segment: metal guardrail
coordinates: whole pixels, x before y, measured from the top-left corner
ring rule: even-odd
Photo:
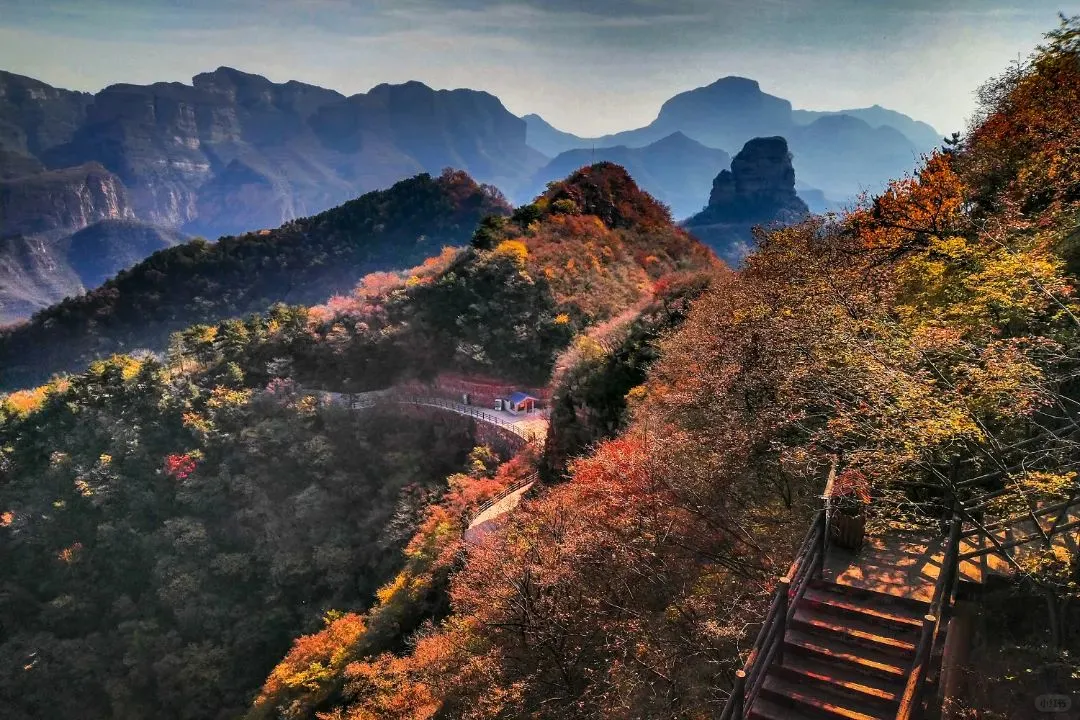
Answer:
[[[474,512],[469,521],[468,528],[472,526],[480,516],[506,498],[524,487],[535,482],[539,479],[539,473],[535,472],[517,481],[497,495],[479,506]]]
[[[504,429],[527,443],[540,439],[539,434],[478,407],[434,396],[399,395],[389,390],[381,390],[362,393],[340,393],[328,391],[319,391],[334,399],[344,399],[352,409],[363,409],[372,407],[382,402],[433,407],[446,409],[461,415],[474,417],[484,422]]]
[[[490,424],[506,429],[523,440],[530,441],[537,439],[537,434],[475,406],[464,404],[438,397],[409,396],[392,397],[392,402],[442,408],[450,410],[459,414],[474,417]]]
[[[475,406],[467,405],[443,398],[431,396],[397,395],[391,389],[361,393],[340,393],[328,391],[319,391],[336,400],[345,400],[352,409],[362,409],[371,407],[381,402],[389,402],[399,404],[408,404],[446,409],[461,415],[470,416],[508,431],[525,442],[530,442],[539,438],[538,434]],[[469,528],[484,513],[514,493],[526,486],[539,480],[539,473],[535,472],[518,480],[494,497],[479,506],[474,512],[469,520]]]

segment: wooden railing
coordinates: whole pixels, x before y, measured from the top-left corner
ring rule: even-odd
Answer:
[[[961,562],[995,552],[1000,554],[1007,550],[1036,541],[1050,542],[1055,536],[1080,527],[1080,520],[1061,522],[1067,519],[1072,508],[1080,504],[1080,499],[1076,496],[1080,492],[1080,488],[1073,488],[1068,500],[1051,505],[1032,509],[1028,514],[999,520],[970,530],[961,536],[965,539],[1014,527],[1030,521],[1034,527],[1035,533],[1005,542],[992,543],[985,547],[967,552],[960,555]],[[1048,530],[1043,530],[1042,523],[1044,516],[1048,516],[1055,512],[1059,513]],[[993,492],[995,497],[1005,493]],[[981,508],[983,502],[976,506]]]
[[[924,617],[920,637],[904,691],[901,697],[896,720],[917,720],[921,716],[924,689],[944,617],[950,610],[959,575],[960,548],[962,520],[955,511],[940,571],[928,612]]]
[[[786,575],[779,579],[771,604],[749,655],[742,669],[736,672],[735,685],[721,715],[721,720],[742,719],[752,706],[764,682],[769,667],[775,662],[782,662],[784,640],[788,623],[811,580],[820,576],[825,559],[828,535],[828,515],[824,506],[818,510],[798,552]]]

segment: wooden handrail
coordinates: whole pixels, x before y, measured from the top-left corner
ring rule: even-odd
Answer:
[[[791,566],[785,576],[780,578],[764,620],[742,669],[737,672],[734,687],[719,720],[743,719],[745,713],[751,709],[763,683],[769,667],[777,655],[781,656],[787,624],[803,594],[824,564],[823,545],[820,538],[827,533],[825,509],[821,508],[817,511]]]
[[[1033,534],[1016,540],[1000,543],[996,546],[992,546],[964,553],[958,558],[962,561],[970,560],[984,555],[1009,549],[1030,543],[1031,542],[1042,540],[1046,543],[1046,538],[1041,534]],[[1076,520],[1056,528],[1054,535],[1057,535],[1080,526],[1080,520]]]
[[[915,655],[900,702],[896,720],[911,720],[916,717],[921,704],[923,690],[944,615],[948,612],[957,579],[960,558],[959,551],[962,522],[961,518],[954,512],[947,544],[943,557],[941,573],[936,584],[928,613],[924,615],[922,628]]]
[[[1038,518],[1052,513],[1056,511],[1067,510],[1075,505],[1080,504],[1080,500],[1072,496],[1071,499],[1051,505],[1039,508],[1034,511],[1034,515]],[[1028,516],[1019,516],[1008,518],[986,525],[984,529],[988,531],[996,531],[1030,519]],[[981,534],[984,530],[979,528],[974,528],[963,533],[963,538],[967,538]],[[1055,526],[1051,528],[1050,535],[1054,535],[1060,532],[1055,522]]]

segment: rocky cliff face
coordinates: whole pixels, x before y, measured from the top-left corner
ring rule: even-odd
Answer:
[[[68,297],[74,297],[98,286],[121,270],[129,267],[156,251],[183,242],[186,238],[180,233],[127,219],[105,219],[72,233],[63,230],[0,238],[0,326],[17,322]]]
[[[797,195],[795,189],[795,173],[787,143],[783,137],[752,138],[732,160],[731,170],[724,170],[714,179],[707,210],[701,214],[718,222],[754,221],[765,222],[783,218],[788,215],[803,216],[809,212],[807,206]]]
[[[125,187],[117,177],[97,163],[57,171],[49,171],[19,178],[0,181],[0,237],[8,237],[80,229],[102,220],[132,218],[134,214]]]
[[[213,237],[277,225],[294,217],[310,215],[422,171],[437,173],[447,166],[464,169],[481,181],[509,186],[530,176],[546,159],[525,145],[525,122],[509,113],[493,95],[468,90],[436,91],[421,84],[383,85],[353,97],[299,82],[274,83],[260,76],[223,68],[194,77],[192,84],[114,85],[91,97],[56,89],[12,74],[0,77],[0,137],[0,178],[13,178],[47,169],[62,169],[96,161],[116,175],[127,188],[132,208],[140,219]],[[53,118],[48,124],[34,119],[43,114]]]
[[[795,173],[787,143],[782,136],[750,139],[732,161],[730,170],[724,170],[714,180],[708,206],[700,213],[687,220],[685,226],[697,237],[711,246],[729,263],[738,264],[749,250],[753,226],[795,222],[809,214],[809,209],[795,192]]]
[[[91,94],[58,89],[33,79],[0,71],[0,151],[24,157],[35,157],[52,148],[69,141],[85,120],[87,110],[92,100]]]

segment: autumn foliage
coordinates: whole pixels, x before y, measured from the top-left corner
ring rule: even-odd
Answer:
[[[372,653],[347,665],[343,700],[328,717],[352,720],[375,718],[715,718],[777,577],[783,573],[832,462],[841,463],[840,486],[871,505],[871,528],[930,528],[958,500],[1000,488],[991,511],[1005,518],[1029,501],[1054,502],[1075,488],[1074,443],[1059,431],[1076,415],[1080,314],[1068,261],[1080,196],[1074,188],[1079,43],[1075,22],[1067,22],[1034,57],[985,91],[983,112],[966,138],[927,157],[919,170],[841,218],[816,218],[762,235],[741,273],[717,273],[680,328],[666,336],[645,381],[624,393],[630,426],[616,439],[602,442],[571,465],[568,479],[522,505],[480,543],[450,580],[450,616],[423,626],[405,651]],[[526,268],[555,268],[594,287],[610,281],[605,259],[634,249],[620,229],[621,217],[645,224],[662,219],[651,207],[619,202],[603,170],[571,187],[555,187],[505,225]],[[552,276],[554,296],[580,312],[611,320],[578,336],[560,359],[556,379],[582,396],[605,359],[630,337],[631,320],[610,312],[606,294],[584,301]],[[1055,557],[1028,567],[1025,578],[1061,608],[1076,557]],[[642,256],[606,291],[626,307],[635,294],[614,294],[633,277],[666,284]],[[982,479],[988,470],[1016,463],[1015,446],[1024,449],[1006,487]],[[572,255],[559,248],[562,237],[583,239]],[[589,409],[569,403],[574,418]]]

